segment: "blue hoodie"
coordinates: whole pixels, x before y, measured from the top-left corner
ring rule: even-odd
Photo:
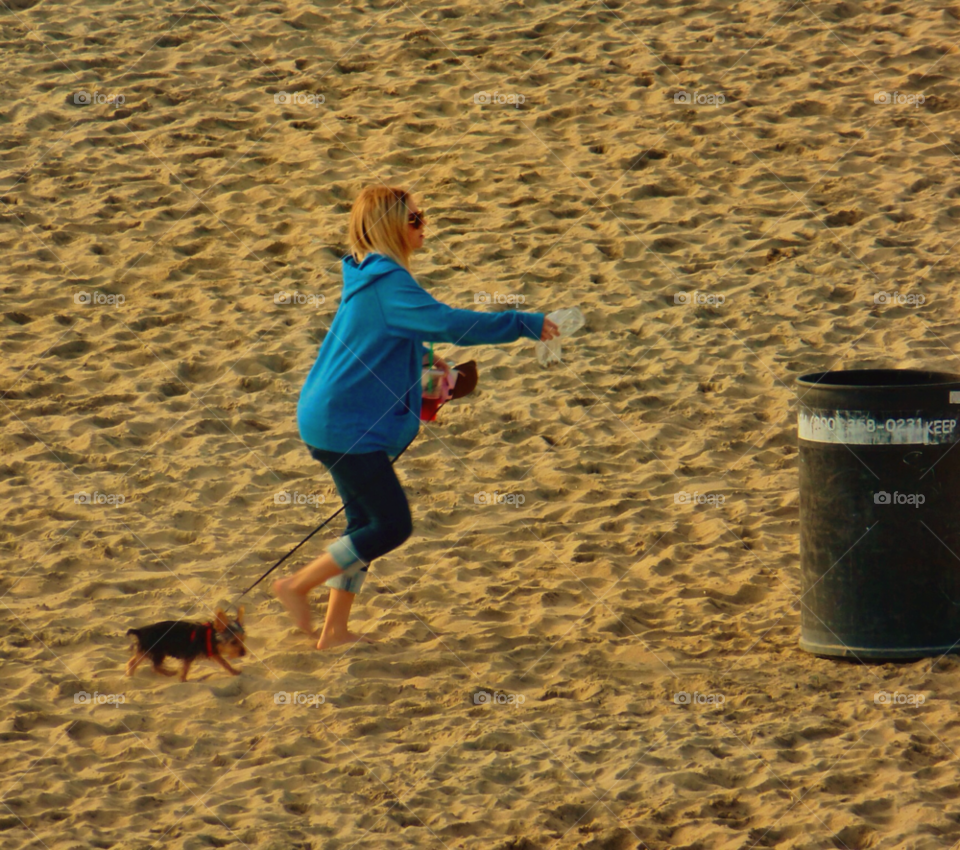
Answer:
[[[462,346],[513,342],[522,336],[540,340],[545,315],[513,311],[492,313],[450,308],[430,296],[401,265],[381,254],[371,253],[358,265],[352,256],[344,257],[342,300],[301,392],[296,416],[301,437],[311,447],[342,453],[361,453],[382,450],[395,456],[414,438],[420,427],[422,357],[426,350],[424,341],[447,342]]]

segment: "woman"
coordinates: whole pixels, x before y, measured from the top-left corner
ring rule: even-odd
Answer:
[[[348,234],[351,254],[343,259],[344,283],[340,305],[303,388],[297,410],[299,432],[313,456],[330,471],[349,520],[345,532],[326,552],[293,576],[273,582],[274,591],[301,630],[313,635],[308,591],[322,582],[331,589],[325,622],[316,647],[320,650],[362,639],[346,627],[350,610],[372,560],[400,546],[412,533],[411,509],[390,461],[418,434],[421,405],[421,371],[428,341],[465,345],[509,343],[523,336],[546,341],[558,335],[557,327],[542,314],[513,311],[490,313],[450,308],[431,297],[415,280],[409,271],[411,254],[423,247],[425,217],[405,190],[376,186],[362,189],[351,210]],[[449,366],[439,359],[436,365],[448,372]]]

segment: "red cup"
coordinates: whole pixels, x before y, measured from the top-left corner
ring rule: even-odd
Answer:
[[[420,417],[421,421],[435,421],[438,410],[442,403],[440,398],[433,398],[423,397]]]

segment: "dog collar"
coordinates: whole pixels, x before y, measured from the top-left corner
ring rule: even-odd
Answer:
[[[205,623],[201,625],[206,629],[205,642],[205,652],[207,657],[213,657],[213,639],[214,629],[212,623]],[[190,637],[191,643],[194,639],[197,631],[192,629]]]

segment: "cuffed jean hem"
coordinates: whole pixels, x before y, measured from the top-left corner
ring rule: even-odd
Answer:
[[[324,586],[332,589],[336,589],[356,594],[359,592],[367,575],[367,570],[365,569],[351,576],[343,574],[334,577],[324,582]]]
[[[355,549],[349,536],[342,536],[329,546],[327,551],[334,559],[337,564],[346,574],[351,575],[369,565],[360,556]]]
[[[368,564],[359,556],[351,542],[349,536],[343,536],[328,547],[327,551],[344,572],[327,580],[324,585],[331,588],[357,593],[365,580]]]

